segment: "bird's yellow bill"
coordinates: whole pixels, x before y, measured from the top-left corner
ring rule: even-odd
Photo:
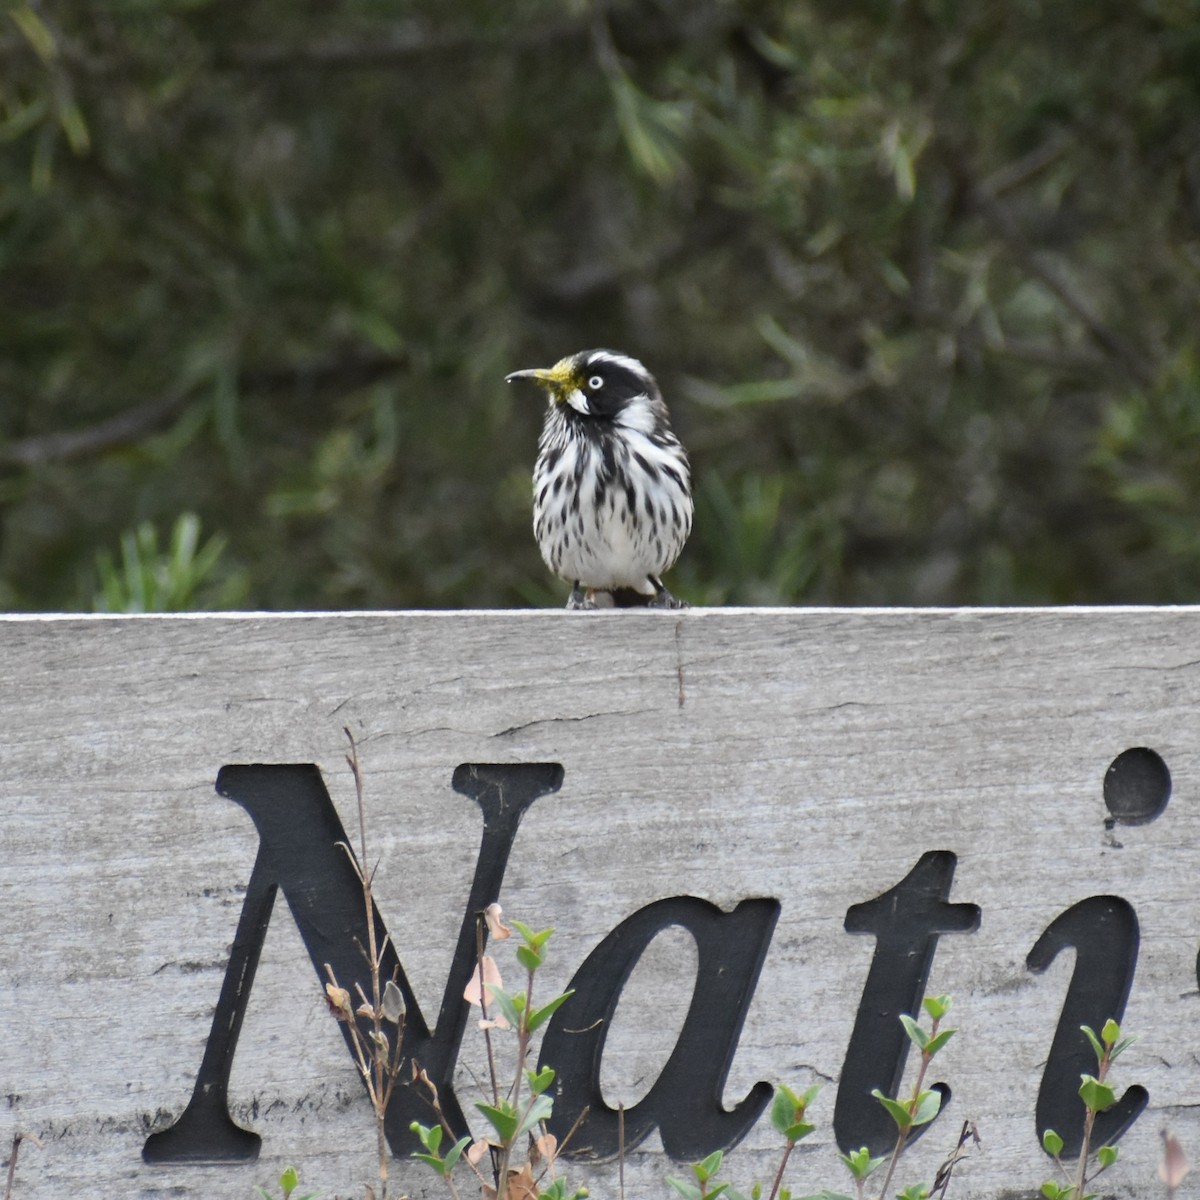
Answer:
[[[561,395],[577,386],[573,362],[570,358],[562,360],[550,368],[540,368],[520,370],[506,376],[506,383],[518,380],[530,380],[545,389]]]

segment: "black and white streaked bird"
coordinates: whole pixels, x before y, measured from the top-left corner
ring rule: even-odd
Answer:
[[[614,605],[640,604],[663,608],[685,607],[665,587],[660,576],[675,563],[689,534],[693,515],[690,468],[686,452],[671,428],[668,411],[653,376],[638,360],[606,349],[579,352],[546,369],[519,370],[507,376],[507,381],[530,380],[548,392],[548,404],[533,479],[535,535],[544,561],[555,574],[573,584],[568,609],[597,608],[597,593],[607,593]]]

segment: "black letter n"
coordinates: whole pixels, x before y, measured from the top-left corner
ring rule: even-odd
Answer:
[[[217,792],[247,809],[261,838],[210,1032],[190,1103],[174,1125],[147,1138],[142,1155],[147,1163],[210,1162],[253,1159],[259,1152],[260,1136],[235,1124],[228,1112],[228,1084],[237,1043],[277,890],[281,887],[318,977],[324,982],[324,963],[331,965],[341,985],[352,989],[355,979],[367,987],[366,966],[358,947],[368,943],[362,888],[347,850],[348,839],[316,765],[306,764],[224,766],[217,777]],[[445,1116],[458,1132],[466,1133],[466,1123],[450,1083],[469,1009],[461,992],[476,959],[475,914],[498,898],[508,858],[521,817],[538,797],[557,791],[564,775],[560,764],[464,764],[454,772],[454,789],[478,802],[485,820],[481,847],[436,1026],[431,1034],[390,939],[383,953],[382,977],[395,977],[407,1004],[404,1059],[417,1059],[438,1087]],[[399,1086],[389,1106],[385,1130],[394,1153],[411,1141],[408,1123],[429,1113],[412,1088]],[[386,930],[377,909],[373,911],[378,945],[384,945]],[[349,1049],[351,1034],[341,1027]]]

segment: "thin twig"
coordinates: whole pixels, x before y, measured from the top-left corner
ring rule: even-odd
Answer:
[[[972,1142],[979,1145],[979,1138],[974,1124],[969,1120],[964,1120],[957,1145],[948,1157],[938,1168],[930,1194],[930,1200],[940,1195],[944,1200],[953,1172],[959,1161],[966,1156],[966,1146]]]
[[[14,1135],[8,1167],[5,1195],[5,1200],[10,1200],[16,1165],[19,1149],[22,1139],[22,1134],[19,1132]]]
[[[378,1173],[382,1191],[381,1200],[387,1200],[390,1152],[386,1141],[386,1110],[391,1088],[384,1085],[389,1078],[393,1084],[400,1062],[399,1025],[394,1053],[390,1059],[380,1051],[382,1045],[392,1046],[384,1027],[382,1012],[382,992],[380,979],[381,953],[377,940],[372,884],[374,871],[369,867],[366,814],[363,779],[354,735],[347,725],[344,731],[351,747],[346,759],[354,778],[359,822],[361,857],[360,875],[367,927],[368,945],[367,955],[371,981],[371,998],[367,1005],[370,1009],[373,1034],[371,1051],[371,1075],[368,1080],[368,1088],[374,1111],[377,1140]],[[361,996],[361,985],[356,985]]]
[[[479,974],[480,993],[481,1024],[486,1047],[493,1104],[499,1104],[499,1090],[495,1056],[488,1017],[486,988],[484,982],[484,954],[486,942],[485,925],[483,915],[478,913],[476,927],[477,970]]]
[[[520,1110],[521,1085],[528,1055],[530,1035],[528,1028],[528,1014],[533,1011],[533,997],[534,969],[528,968],[526,980],[526,1001],[517,1030],[518,1044],[514,1078],[507,1097],[519,1114],[518,1129],[528,1115],[529,1107],[523,1114]],[[497,1175],[497,1200],[508,1200],[508,1175],[513,1147],[510,1139],[505,1139],[502,1147]],[[530,1095],[529,1108],[536,1102],[536,1095]]]
[[[625,1200],[625,1179],[624,1175],[625,1161],[625,1107],[622,1101],[618,1107],[618,1128],[619,1200]]]
[[[1082,1146],[1079,1155],[1074,1185],[1073,1197],[1078,1200],[1084,1196],[1084,1188],[1087,1182],[1087,1166],[1096,1115],[1096,1109],[1086,1107]],[[1104,1082],[1109,1066],[1108,1056],[1106,1052],[1100,1059],[1098,1064],[1097,1079],[1100,1083]]]
[[[789,1140],[787,1143],[774,1179],[769,1196],[769,1200],[774,1200],[778,1194],[785,1172],[789,1158],[796,1144],[794,1141]]]
[[[43,1142],[34,1135],[17,1131],[14,1136],[8,1167],[4,1200],[11,1200],[15,1172],[19,1149],[23,1140],[30,1140],[39,1148],[43,1148]]]
[[[439,1124],[448,1137],[454,1142],[459,1135],[451,1125],[440,1103],[440,1099],[437,1087],[415,1060],[413,1064],[414,1080],[423,1083],[430,1093],[430,1102]],[[465,1161],[478,1180],[481,1186],[487,1186],[487,1181],[478,1167],[468,1156],[464,1155],[459,1161]]]

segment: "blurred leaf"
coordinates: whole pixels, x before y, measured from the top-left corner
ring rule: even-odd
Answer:
[[[134,613],[180,611],[206,607],[231,607],[240,597],[243,581],[235,574],[218,581],[218,568],[228,541],[218,534],[200,546],[200,519],[193,514],[185,513],[176,520],[166,550],[160,550],[157,529],[148,521],[122,536],[119,564],[109,552],[101,551],[96,558],[95,567],[100,586],[93,603],[94,611]]]
[[[29,4],[16,4],[7,7],[8,14],[37,55],[45,64],[50,64],[57,58],[58,50],[56,41],[50,30]]]
[[[72,151],[78,155],[86,153],[90,148],[91,142],[88,128],[78,104],[72,98],[64,98],[59,103],[57,115]]]
[[[646,96],[623,72],[613,73],[609,80],[619,127],[632,160],[643,172],[660,185],[668,184],[679,175],[685,164],[682,141],[689,124],[687,105],[677,101],[659,101]]]
[[[46,99],[40,98],[21,106],[14,106],[0,121],[0,142],[15,141],[39,125],[50,109]]]

